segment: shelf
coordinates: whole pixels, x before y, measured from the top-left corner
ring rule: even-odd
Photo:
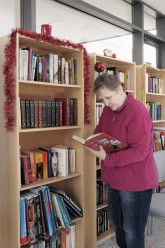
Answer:
[[[106,240],[115,236],[115,235],[114,231],[111,227],[110,230],[108,230],[101,234],[97,237],[97,245],[98,245],[102,242]]]
[[[82,87],[79,85],[75,85],[59,84],[55,84],[46,82],[30,81],[23,80],[19,80],[19,84],[25,86],[41,87],[57,87],[62,88],[60,87],[64,88],[62,87],[67,88],[75,88],[75,89],[77,88],[78,89]]]
[[[81,176],[81,173],[72,173],[67,176],[65,177],[60,176],[47,178],[48,179],[41,179],[33,183],[31,183],[27,185],[21,185],[21,187],[20,191],[22,191],[32,188],[37,187],[43,185],[45,185],[58,182],[66,180],[77,177]]]
[[[76,126],[61,126],[59,127],[52,127],[40,128],[22,129],[19,130],[19,133],[23,133],[34,132],[42,132],[53,131],[57,130],[56,131],[64,130],[73,129],[79,129],[82,127]]]

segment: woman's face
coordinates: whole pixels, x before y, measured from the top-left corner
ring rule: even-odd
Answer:
[[[108,88],[104,87],[105,88],[100,88],[97,93],[97,95],[98,99],[102,100],[103,103],[112,110],[115,111],[116,111],[122,106],[124,102],[123,93],[124,93],[123,90],[122,86],[120,86],[114,91],[113,91]]]

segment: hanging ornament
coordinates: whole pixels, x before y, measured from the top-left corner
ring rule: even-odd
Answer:
[[[101,62],[99,61],[98,60],[94,66],[94,70],[97,72],[104,72],[105,68],[104,64]]]

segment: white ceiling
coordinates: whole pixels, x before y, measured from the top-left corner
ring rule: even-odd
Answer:
[[[142,0],[142,2],[143,2],[150,6],[161,13],[165,15],[165,0]]]

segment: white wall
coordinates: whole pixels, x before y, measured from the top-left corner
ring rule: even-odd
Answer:
[[[20,27],[20,0],[0,0],[0,37],[5,36],[11,33],[11,30],[17,27]]]

